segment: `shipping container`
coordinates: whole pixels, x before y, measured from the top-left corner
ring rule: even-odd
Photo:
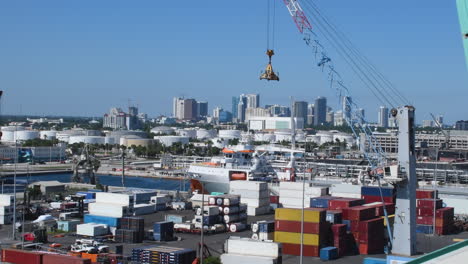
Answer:
[[[269,197],[266,197],[257,199],[247,198],[241,197],[240,200],[242,204],[246,204],[251,207],[262,207],[269,206],[270,204],[270,202]]]
[[[231,236],[225,242],[224,249],[226,253],[233,254],[239,254],[261,256],[275,258],[281,257],[282,253],[282,245],[278,243],[254,240],[247,238],[235,237]]]
[[[120,217],[129,216],[133,214],[133,212],[128,206],[124,206],[119,204],[97,202],[95,203],[90,203],[88,206],[88,210],[90,215],[102,216],[111,217]]]
[[[417,207],[420,208],[424,207],[425,208],[434,208],[434,203],[435,201],[435,205],[436,209],[442,208],[442,200],[440,199],[435,199],[437,200],[431,199],[418,199],[417,202]]]
[[[278,208],[275,212],[275,220],[299,221],[301,221],[302,217],[302,210],[298,209],[284,208]],[[304,222],[310,222],[314,223],[325,222],[326,220],[326,211],[325,209],[317,208],[308,208],[304,209]]]
[[[362,195],[361,197],[365,202],[366,204],[371,203],[378,202],[382,202],[382,198],[385,203],[395,203],[396,199],[396,197],[395,196],[385,197],[378,196]]]
[[[310,199],[310,207],[315,208],[328,208],[329,206],[329,201],[334,199],[338,199],[336,197],[328,196],[324,196],[320,197],[315,197]]]
[[[263,215],[268,214],[271,210],[270,204],[265,206],[257,207],[248,206],[247,209],[247,215],[252,216]]]
[[[159,241],[169,241],[174,239],[173,235],[174,233],[174,224],[173,222],[169,222],[165,221],[167,222],[158,222],[154,223],[153,228],[154,240]]]
[[[7,194],[0,194],[0,206],[12,206],[14,203],[14,199],[13,195]]]
[[[376,209],[372,207],[360,206],[354,206],[356,207],[352,207],[348,208],[342,210],[344,211],[348,211],[346,213],[346,219],[348,219],[354,221],[361,221],[370,219],[375,217],[376,215]]]
[[[220,255],[221,263],[226,264],[234,264],[245,263],[266,264],[281,264],[281,259],[279,260],[274,258],[268,257],[254,256],[242,254],[224,254]]]
[[[342,211],[340,210],[327,210],[326,215],[326,221],[332,224],[340,224],[342,221],[343,220],[342,215]]]
[[[283,243],[283,254],[299,256],[301,252],[301,245],[299,244],[293,244]],[[303,245],[303,256],[310,257],[319,257],[320,253],[319,252],[319,247],[317,246]]]
[[[131,207],[133,206],[135,202],[134,200],[134,196],[129,194],[116,193],[102,192],[97,192],[96,195],[96,203],[99,203],[112,204],[124,206]]]
[[[275,242],[293,244],[301,244],[301,233],[285,232],[279,231],[275,231],[274,240]],[[306,245],[319,246],[320,239],[318,234],[303,234],[303,244]]]
[[[335,247],[325,247],[320,249],[320,259],[324,261],[326,261],[333,260],[338,258],[338,249]]]
[[[416,192],[416,199],[431,199],[438,198],[438,191],[436,190],[421,189],[417,189]]]
[[[230,187],[231,189],[248,190],[260,191],[264,190],[268,190],[268,183],[264,182],[252,181],[230,181]]]
[[[103,224],[110,226],[119,228],[120,226],[120,224],[121,218],[115,217],[102,216],[98,215],[87,214],[85,215],[84,216],[84,223],[88,223]]]
[[[87,224],[83,224],[77,225],[77,232],[76,230],[77,235],[89,236],[91,237],[105,235],[109,233],[108,226],[104,224],[100,224],[86,223]]]
[[[3,249],[2,252],[2,262],[4,262],[16,264],[40,264],[42,263],[42,259],[43,253],[29,251],[12,249]]]
[[[91,264],[91,260],[73,256],[54,254],[44,254],[43,257],[43,264],[47,263],[48,264]]]
[[[388,197],[392,197],[396,195],[396,191],[394,188],[390,187],[386,187],[370,186],[362,186],[361,189],[361,195],[379,196]]]
[[[301,223],[302,222],[298,221],[297,221],[275,220],[275,231],[289,232],[300,233],[301,231]],[[304,226],[303,224],[304,229],[304,233],[311,234],[320,234],[320,231],[325,232],[328,230],[325,230],[326,226],[327,226],[325,222],[317,223],[304,222]]]
[[[165,221],[169,221],[175,223],[173,224],[179,223],[183,223],[187,221],[187,216],[182,215],[168,214],[165,217]]]
[[[357,206],[364,204],[364,200],[363,199],[349,198],[341,198],[339,199],[330,200],[329,203],[329,209],[332,210],[336,210]]]

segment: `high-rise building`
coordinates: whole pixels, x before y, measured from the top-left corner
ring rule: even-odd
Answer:
[[[259,108],[247,108],[246,111],[245,117],[246,121],[256,117],[269,117],[271,116],[270,109],[263,108],[257,107]]]
[[[332,125],[334,124],[334,113],[335,115],[334,111],[329,111],[328,113],[327,111],[326,118],[326,123]]]
[[[247,97],[246,97],[243,95],[242,94],[239,98],[239,101],[237,109],[237,120],[242,123],[243,122],[245,121],[247,104]]]
[[[218,119],[220,123],[225,123],[232,122],[232,113],[228,111],[221,111],[219,114],[219,119]]]
[[[246,108],[256,108],[260,107],[260,95],[258,94],[246,94],[248,95],[243,96],[247,98],[247,101]]]
[[[290,108],[286,106],[276,105],[272,105],[264,107],[270,110],[271,116],[276,117],[290,117],[291,113]]]
[[[455,125],[455,130],[468,130],[468,120],[464,121],[466,120],[459,120],[461,121],[457,121]]]
[[[442,128],[444,124],[443,121],[443,116],[442,115],[438,115],[437,117],[436,115],[436,121]]]
[[[388,126],[389,111],[387,107],[383,106],[380,106],[379,110],[378,119],[378,123],[380,127],[387,128]]]
[[[365,110],[362,108],[360,108],[356,110],[354,119],[358,121],[359,122],[363,123],[365,120]]]
[[[105,114],[103,120],[103,127],[111,128],[115,130],[122,129],[126,129],[126,113],[121,110],[123,109],[117,108],[111,108],[108,114]]]
[[[325,97],[319,97],[315,100],[314,107],[314,124],[315,126],[323,124],[326,122],[327,105],[327,101]]]
[[[138,108],[134,106],[130,106],[126,118],[126,128],[129,130],[134,130],[139,129],[141,128],[140,123],[140,121],[138,117]]]
[[[308,111],[308,103],[304,101],[295,101],[294,104],[293,115],[294,117],[303,118],[301,119],[305,122],[307,121]]]
[[[342,108],[343,114],[345,118],[350,119],[351,117],[351,109],[352,101],[351,97],[347,96],[342,96]]]
[[[314,121],[314,117],[315,113],[314,104],[309,104],[308,107],[307,120],[305,120],[306,124],[309,125],[313,125]]]
[[[194,99],[185,99],[184,102],[183,120],[189,120],[193,121],[198,119],[198,111],[197,101]]]
[[[238,116],[238,109],[239,99],[240,101],[239,97],[233,96],[232,99],[232,114],[234,118],[237,118]]]
[[[341,110],[334,112],[334,126],[343,126],[346,122],[343,117],[344,116],[342,111]]]
[[[197,104],[197,108],[198,116],[201,117],[206,117],[208,114],[208,102],[204,101],[198,101]]]
[[[224,110],[220,107],[215,107],[213,110],[213,118],[218,119],[219,119],[220,113]]]

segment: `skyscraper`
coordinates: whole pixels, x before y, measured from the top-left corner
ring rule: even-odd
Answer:
[[[246,108],[256,108],[260,107],[260,95],[258,94],[248,94],[244,96],[248,99],[247,100]]]
[[[342,96],[342,108],[343,114],[346,119],[350,119],[351,117],[351,107],[352,101],[351,97],[347,96]]]
[[[134,106],[130,106],[126,118],[126,126],[128,130],[133,130],[138,129],[140,128],[140,124],[138,116],[138,108]]]
[[[294,117],[302,118],[304,123],[307,122],[308,108],[308,103],[304,101],[295,101],[294,104]]]
[[[116,130],[121,129],[126,129],[126,113],[121,110],[123,109],[117,108],[111,108],[108,114],[105,114],[103,120],[103,127],[108,127]]]
[[[184,108],[183,114],[183,118],[181,118],[185,120],[189,120],[193,121],[198,119],[198,111],[197,101],[194,99],[185,99],[184,101],[184,105],[183,110]]]
[[[242,94],[239,98],[239,102],[237,108],[237,118],[239,122],[244,122],[245,120],[245,115],[247,103],[247,98],[243,95]]]
[[[380,106],[379,110],[378,119],[378,123],[380,127],[387,128],[388,126],[389,111],[387,107],[383,106]]]
[[[314,124],[315,126],[323,124],[326,122],[327,105],[327,101],[325,97],[319,97],[315,100],[314,107]]]
[[[206,117],[208,114],[208,102],[204,101],[199,101],[197,102],[197,106],[198,116],[201,117]]]
[[[239,97],[235,96],[233,96],[232,99],[232,114],[234,118],[237,118],[238,116],[238,111]]]

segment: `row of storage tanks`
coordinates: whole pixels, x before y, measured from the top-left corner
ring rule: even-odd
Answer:
[[[151,144],[152,140],[146,138],[146,133],[141,131],[112,131],[103,136],[102,132],[97,130],[91,130],[75,129],[60,131],[49,130],[43,131],[27,130],[23,127],[7,126],[1,128],[2,134],[1,142],[14,142],[17,140],[23,141],[37,138],[46,139],[56,139],[71,144],[75,143],[98,144],[115,144],[131,146],[132,145],[146,145]],[[225,147],[230,139],[239,139],[246,142],[250,140],[272,142],[291,141],[291,130],[278,130],[272,133],[259,133],[251,134],[237,130],[217,130],[197,129],[177,129],[162,126],[153,128],[151,132],[158,135],[153,138],[158,140],[164,145],[169,146],[175,143],[187,144],[192,139],[204,140],[211,139],[214,145],[218,147]],[[342,142],[346,141],[350,147],[356,142],[352,135],[335,131],[320,131],[314,135],[307,135],[302,131],[298,131],[296,135],[296,141],[301,142],[313,142],[319,145],[329,142],[334,142],[338,141]]]

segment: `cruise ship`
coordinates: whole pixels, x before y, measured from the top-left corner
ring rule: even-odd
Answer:
[[[229,182],[236,180],[269,181],[277,179],[277,174],[269,162],[266,156],[255,151],[254,147],[249,145],[237,145],[222,149],[222,156],[214,157],[208,162],[199,163],[190,165],[188,172],[191,179],[191,187],[192,191],[198,190],[200,192],[209,193],[214,192],[229,193]]]

